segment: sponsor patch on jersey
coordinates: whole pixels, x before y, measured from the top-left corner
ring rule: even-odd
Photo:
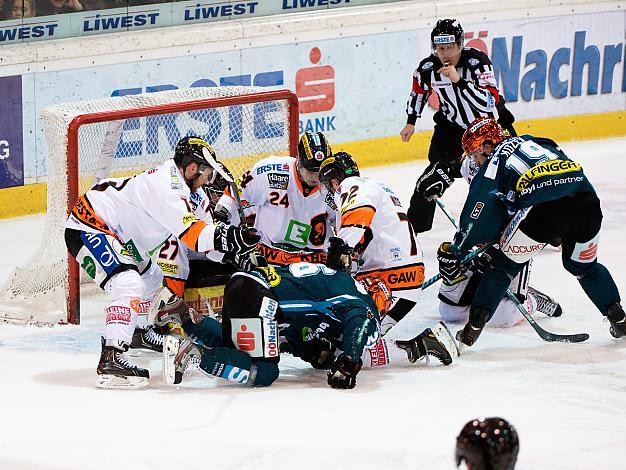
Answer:
[[[533,179],[553,175],[561,174],[571,172],[581,171],[582,167],[578,164],[569,160],[548,160],[540,163],[528,170],[520,176],[516,184],[516,190],[521,191],[529,186]]]
[[[393,247],[395,248],[391,248],[390,251],[391,259],[394,261],[398,261],[401,259],[400,255],[400,251],[401,251],[399,247]]]
[[[597,257],[597,253],[599,245],[600,234],[598,233],[592,240],[582,243],[576,243],[571,258],[573,261],[581,263],[590,263],[594,261]]]
[[[484,207],[484,203],[483,203],[479,201],[479,202],[476,203],[470,215],[471,218],[476,219],[478,218],[481,212]]]
[[[179,176],[178,170],[176,166],[172,166],[170,169],[170,176],[171,188],[175,190],[179,190],[183,188],[183,186]]]
[[[193,214],[189,213],[183,216],[183,225],[187,226],[199,220],[197,216]]]
[[[157,264],[165,274],[169,274],[176,275],[178,274],[178,270],[179,268],[177,264],[164,261],[157,261]]]
[[[453,35],[438,35],[433,37],[433,43],[436,45],[447,44],[451,44],[456,42],[455,36]]]
[[[475,58],[470,58],[468,61],[469,65],[473,66],[474,67],[479,64],[479,60]],[[480,74],[479,77],[480,79]]]
[[[263,349],[262,324],[260,318],[234,319],[230,319],[232,329],[231,334],[231,339],[238,349],[247,353],[252,357],[263,357]]]
[[[274,189],[287,190],[289,182],[289,174],[268,173],[267,178],[268,176],[269,188]]]
[[[263,272],[267,280],[267,281],[271,287],[275,287],[280,284],[281,280],[281,276],[277,273],[275,268],[273,267],[260,267],[259,270]]]
[[[429,70],[433,68],[433,62],[427,62],[423,64],[421,68],[423,70]]]
[[[270,171],[288,172],[289,170],[289,164],[287,163],[269,163],[271,164],[267,164],[259,166],[256,171],[257,175]]]

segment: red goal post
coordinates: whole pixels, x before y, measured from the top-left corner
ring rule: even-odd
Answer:
[[[80,323],[80,269],[74,258],[68,255],[63,238],[63,225],[77,198],[100,179],[113,176],[127,176],[150,168],[172,157],[175,144],[182,136],[193,134],[205,138],[215,149],[218,157],[237,178],[256,161],[270,155],[296,155],[298,140],[298,99],[290,90],[265,91],[262,87],[232,87],[194,88],[56,105],[46,108],[42,114],[47,147],[48,208],[44,238],[35,256],[23,266],[17,268],[0,290],[0,319],[15,322],[44,323]]]

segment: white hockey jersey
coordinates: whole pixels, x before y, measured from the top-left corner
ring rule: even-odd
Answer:
[[[424,268],[422,250],[414,235],[401,201],[391,188],[383,183],[366,178],[354,176],[344,179],[334,196],[340,215],[337,219],[337,236],[341,238],[350,246],[354,248],[358,256],[357,265],[352,274],[358,279],[375,272],[385,279],[396,297],[402,297],[417,301],[418,291],[424,281]]]
[[[259,247],[259,252],[264,255],[271,264],[283,265],[301,261],[316,262],[324,262],[328,235],[335,222],[335,211],[328,204],[333,204],[331,196],[317,186],[308,190],[303,186],[296,169],[297,160],[292,157],[280,157],[274,156],[259,161],[248,171],[243,174],[241,180],[241,199],[245,217],[260,233],[262,237]],[[239,217],[234,199],[226,192],[219,203],[228,209],[233,218],[230,223],[237,224]]]
[[[114,178],[102,180],[84,195],[80,197],[66,223],[65,227],[88,232],[105,232],[119,239],[138,260],[151,256],[172,235],[183,242],[194,251],[206,252],[214,249],[214,225],[201,220],[194,212],[193,206],[202,213],[202,197],[196,201],[197,195],[192,198],[191,191],[173,160],[168,160],[159,166],[128,178]]]

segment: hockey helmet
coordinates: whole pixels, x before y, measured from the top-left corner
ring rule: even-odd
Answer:
[[[203,139],[195,136],[188,136],[183,138],[177,143],[173,157],[176,164],[181,166],[184,168],[192,162],[195,162],[206,167],[210,167],[209,159],[217,161],[215,150]]]
[[[519,442],[518,435],[514,427],[506,420],[499,417],[485,418],[481,417],[466,423],[457,438],[456,451],[456,463],[457,467],[464,461],[473,470],[514,470],[519,450]]]
[[[460,23],[455,19],[443,19],[437,21],[437,22],[431,33],[431,44],[433,51],[435,50],[437,45],[440,45],[456,43],[459,47],[463,47],[464,41],[464,31]]]
[[[357,280],[373,299],[377,306],[381,318],[385,316],[387,312],[390,308],[393,300],[391,289],[386,282],[381,276],[375,274],[371,274]]]
[[[462,141],[462,145],[463,149],[466,154],[473,154],[486,142],[488,142],[495,146],[505,138],[505,134],[502,128],[494,118],[482,117],[473,121],[463,134]]]
[[[324,160],[321,165],[319,171],[319,181],[323,184],[331,191],[330,182],[332,179],[336,179],[341,182],[346,178],[352,176],[359,176],[359,169],[357,164],[353,157],[346,152],[339,152],[331,157]]]
[[[324,160],[332,155],[331,147],[325,136],[322,132],[306,132],[300,139],[298,146],[298,159],[301,166],[307,170],[314,172],[318,172],[321,164]]]

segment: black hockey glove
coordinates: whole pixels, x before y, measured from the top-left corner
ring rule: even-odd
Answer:
[[[470,267],[469,267],[473,272],[482,274],[491,264],[493,257],[497,249],[494,245],[478,256],[472,259]]]
[[[424,172],[418,179],[415,188],[415,192],[420,193],[426,200],[432,200],[436,197],[441,197],[445,191],[453,183],[454,179],[452,175],[454,170],[451,167],[449,163],[436,162],[429,165]]]
[[[329,243],[326,264],[329,267],[337,271],[350,272],[352,253],[353,255],[353,249],[340,238],[336,237],[329,237]]]
[[[328,384],[333,388],[338,389],[351,389],[355,387],[356,383],[356,376],[360,370],[362,365],[362,361],[360,358],[355,361],[351,356],[344,354],[340,354],[335,360],[330,367],[327,377]]]
[[[223,253],[227,253],[233,256],[247,254],[251,253],[256,247],[261,238],[256,229],[245,226],[228,226],[220,223],[216,224],[214,239],[214,246],[216,250]]]
[[[308,348],[305,354],[302,355],[302,359],[310,364],[317,369],[328,370],[334,362],[336,349],[329,341],[316,337],[309,341]]]
[[[217,204],[213,212],[213,218],[215,222],[220,222],[226,224],[230,223],[231,216],[230,212],[223,206],[219,204]]]
[[[437,259],[439,263],[439,271],[444,282],[448,285],[453,285],[465,279],[465,276],[462,276],[461,264],[459,258],[451,252],[451,246],[450,242],[443,242],[439,247],[437,253]]]

